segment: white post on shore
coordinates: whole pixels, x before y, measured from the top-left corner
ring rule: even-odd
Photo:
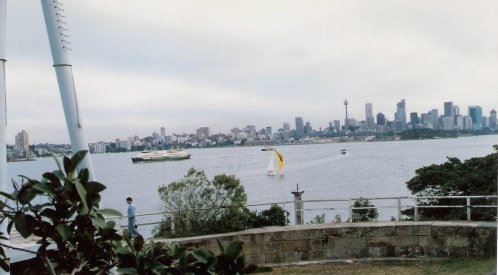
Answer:
[[[63,7],[61,0],[41,0],[48,36],[49,40],[60,93],[73,152],[74,153],[81,150],[90,150],[84,132],[81,114],[79,110],[72,71],[72,65],[70,64],[68,51],[70,51],[68,37],[66,33],[66,24]],[[96,180],[90,154],[87,154],[81,165],[82,168],[87,168],[90,174],[89,179]]]

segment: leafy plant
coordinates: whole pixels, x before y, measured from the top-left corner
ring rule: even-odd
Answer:
[[[309,223],[312,224],[324,224],[325,222],[325,213],[321,213],[321,214],[315,216]]]
[[[353,222],[368,221],[373,221],[377,220],[378,216],[378,212],[376,208],[368,208],[370,207],[374,207],[374,205],[370,203],[368,199],[365,199],[361,198],[357,200],[353,203],[353,208],[367,208],[365,209],[353,209],[353,213],[352,220]]]
[[[14,189],[13,193],[0,192],[6,201],[0,203],[0,222],[8,221],[7,231],[9,235],[14,226],[23,238],[35,236],[40,238],[39,242],[40,246],[37,251],[35,257],[42,266],[26,265],[26,271],[34,270],[60,274],[67,273],[84,274],[105,272],[115,266],[115,250],[122,237],[117,233],[115,221],[106,221],[104,215],[121,216],[120,212],[110,209],[98,209],[101,198],[100,194],[106,187],[100,183],[93,181],[89,181],[89,173],[87,169],[82,169],[78,172],[77,168],[86,155],[87,151],[79,151],[71,159],[64,157],[62,166],[58,159],[54,157],[59,169],[53,172],[44,173],[41,181],[34,180],[20,175],[24,182],[21,186],[12,180]],[[1,267],[6,269],[4,260]]]
[[[125,248],[121,248],[118,252],[120,267],[117,271],[121,274],[243,274],[255,272],[258,268],[256,265],[247,265],[245,255],[243,251],[243,241],[237,241],[231,242],[225,249],[218,240],[221,253],[216,255],[208,249],[202,247],[191,250],[179,244],[168,245],[164,243],[155,243],[151,241],[143,250],[133,250],[131,243]],[[264,270],[263,267],[258,270]]]
[[[259,212],[255,211],[250,211],[247,209],[243,210],[250,216],[246,224],[246,228],[258,228],[266,226],[284,226],[289,224],[289,212],[284,209],[280,206],[276,204],[272,204],[270,209]]]

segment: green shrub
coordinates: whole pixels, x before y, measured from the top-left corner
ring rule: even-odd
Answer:
[[[258,228],[266,226],[284,226],[289,224],[289,212],[284,209],[276,204],[272,204],[270,209],[259,212],[255,211],[251,211],[247,209],[243,210],[249,215],[249,217],[246,223],[246,228]]]
[[[378,217],[378,212],[376,208],[371,208],[369,209],[354,209],[352,215],[353,213],[352,220],[353,222],[370,221],[376,221]],[[361,199],[356,200],[353,205],[354,208],[369,207],[374,207],[374,205],[370,203],[368,199],[364,199],[360,198]]]

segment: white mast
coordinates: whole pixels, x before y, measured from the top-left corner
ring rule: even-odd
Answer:
[[[89,150],[88,144],[86,140],[83,128],[81,114],[79,110],[72,71],[72,67],[69,60],[68,52],[70,51],[68,39],[65,28],[66,24],[63,7],[62,0],[41,0],[48,36],[51,48],[52,56],[56,73],[67,125],[73,152],[84,150]],[[95,176],[90,154],[87,154],[81,165],[89,170],[90,174],[90,180],[95,180]]]
[[[6,128],[7,124],[6,111],[6,89],[5,74],[6,52],[5,50],[6,46],[6,0],[0,0],[0,147],[0,191],[7,192],[7,170],[6,137]],[[0,231],[4,233],[4,236],[8,238],[7,231],[7,222],[9,221],[4,221],[0,226]],[[0,269],[0,274],[9,274],[4,272]],[[5,243],[9,243],[9,240],[1,240]]]

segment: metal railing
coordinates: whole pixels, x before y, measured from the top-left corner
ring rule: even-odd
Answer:
[[[298,220],[293,217],[304,217],[306,212],[312,215],[330,212],[344,214],[348,217],[347,222],[352,222],[356,210],[360,210],[377,209],[380,221],[385,220],[394,220],[398,221],[403,220],[403,210],[409,209],[413,209],[413,221],[419,221],[421,209],[428,208],[445,208],[466,209],[466,220],[471,222],[472,209],[483,208],[497,208],[497,195],[484,195],[480,196],[423,196],[383,197],[366,197],[343,199],[317,200],[300,200],[289,201],[245,205],[249,210],[263,210],[267,209],[274,204],[280,205],[282,208],[290,213],[294,213],[294,216],[291,215],[291,224],[298,224]],[[175,212],[160,211],[155,212],[143,213],[135,215],[140,219],[136,226],[148,226],[160,224],[165,215],[173,215]],[[430,202],[437,199],[463,200],[461,204],[441,205],[431,205]],[[355,207],[354,203],[359,200],[368,200],[371,206],[361,207]],[[472,202],[477,199],[488,199],[490,204],[473,204]],[[125,229],[126,225],[126,216],[125,219],[121,219],[120,226]],[[194,209],[195,213],[212,209]],[[394,214],[389,217],[389,213]],[[119,218],[110,218],[114,220]],[[301,224],[303,219],[301,218]]]

